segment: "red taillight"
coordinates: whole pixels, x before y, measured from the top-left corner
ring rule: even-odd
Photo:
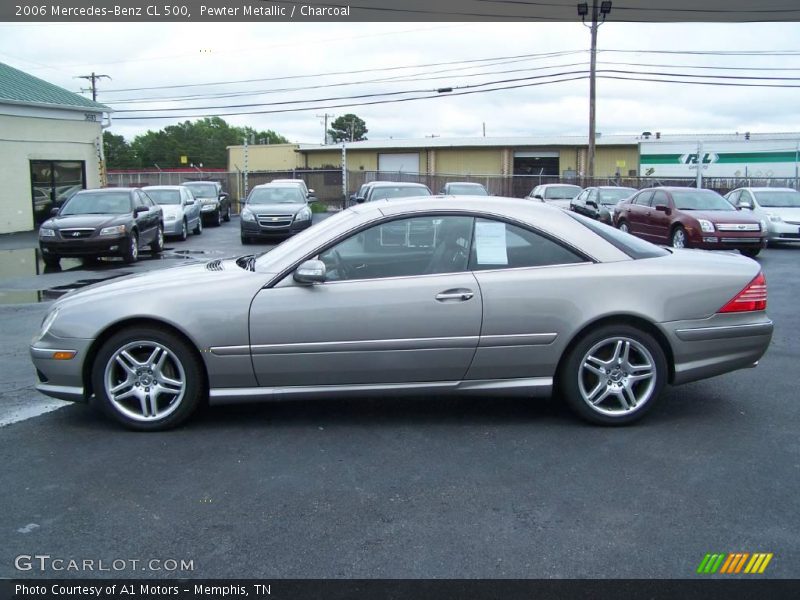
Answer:
[[[722,308],[718,312],[722,313],[739,312],[758,311],[765,310],[767,305],[767,286],[765,277],[762,271],[749,283],[749,284]]]

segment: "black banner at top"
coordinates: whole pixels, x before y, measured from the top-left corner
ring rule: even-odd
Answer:
[[[582,20],[580,12],[593,13],[593,0],[351,0],[305,1],[265,0],[11,0],[0,3],[0,21],[20,22],[321,22],[472,21],[561,22]],[[606,10],[605,20],[612,22],[735,22],[800,21],[800,4],[795,0],[699,0],[616,0],[609,2],[595,0],[598,11]],[[578,7],[582,3],[587,5],[581,12]]]

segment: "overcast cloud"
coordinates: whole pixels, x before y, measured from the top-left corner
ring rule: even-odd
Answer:
[[[589,68],[582,65],[539,71],[497,72],[588,62],[589,30],[579,23],[519,23],[203,24],[92,24],[0,24],[0,61],[76,92],[89,82],[74,77],[94,72],[113,77],[100,82],[98,100],[120,110],[138,107],[117,100],[160,96],[261,91],[410,75],[435,77],[425,81],[398,81],[275,93],[254,97],[222,98],[137,105],[142,108],[246,104],[380,93],[390,91],[427,90]],[[366,120],[370,139],[481,135],[484,122],[487,136],[515,136],[549,134],[584,135],[588,132],[588,79],[563,83],[461,96],[442,95],[430,100],[280,114],[225,116],[228,123],[278,131],[294,142],[322,142],[323,128],[317,114],[354,112]],[[639,133],[646,130],[666,133],[800,131],[800,87],[782,89],[708,86],[598,79],[597,130],[603,133]],[[765,24],[643,24],[607,23],[600,28],[598,48],[635,50],[800,51],[800,23]],[[800,77],[800,55],[746,57],[600,52],[598,68],[707,74]],[[121,89],[278,77],[403,66],[559,51],[579,53],[432,75],[425,74],[449,67],[433,67],[182,89],[114,92]],[[129,139],[149,129],[158,129],[184,119],[124,121],[119,111],[110,130]],[[749,71],[721,71],[603,64],[608,62],[753,68]],[[347,101],[316,102],[320,106]],[[800,85],[800,80],[782,83]]]

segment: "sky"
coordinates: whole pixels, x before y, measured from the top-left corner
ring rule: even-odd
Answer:
[[[578,23],[218,23],[174,23],[0,24],[0,61],[75,92],[89,83],[76,77],[93,72],[111,77],[98,82],[98,100],[115,109],[111,132],[127,138],[185,120],[225,112],[311,108],[305,111],[223,116],[229,123],[274,130],[295,143],[322,143],[324,127],[320,115],[354,113],[366,121],[369,139],[482,136],[491,136],[588,135],[589,79],[530,86],[553,78],[529,79],[564,72],[562,79],[584,75],[588,69],[590,30]],[[695,24],[607,23],[600,26],[598,38],[598,70],[614,70],[613,77],[664,79],[665,75],[643,75],[634,72],[673,73],[672,80],[712,81],[686,75],[797,78],[793,80],[717,79],[713,81],[800,86],[800,23]],[[778,132],[800,132],[800,87],[734,87],[597,78],[597,130],[600,134]],[[328,106],[429,95],[432,99],[361,106]],[[185,110],[156,113],[121,112],[142,109],[180,108]],[[522,85],[527,87],[458,95],[467,91]],[[284,102],[286,104],[223,109],[211,107]],[[761,52],[754,56],[723,55],[719,52]],[[370,95],[362,99],[322,100],[328,98]],[[141,101],[191,95],[202,98]],[[794,50],[794,55],[784,56],[763,53]],[[167,119],[135,118],[157,115],[170,115]],[[439,88],[454,88],[452,93],[436,93]]]

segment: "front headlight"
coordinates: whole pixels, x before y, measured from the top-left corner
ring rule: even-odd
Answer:
[[[768,216],[769,221],[775,223],[782,222],[782,217],[778,215],[774,215],[770,214],[766,216]]]
[[[45,228],[40,228],[39,232],[39,236],[42,237],[55,237],[55,232],[53,229]]]
[[[715,230],[713,223],[707,220],[703,219],[697,219],[703,232],[713,233]]]
[[[242,211],[240,216],[243,221],[250,222],[255,222],[255,216],[253,212],[248,208],[244,208]]]
[[[311,219],[312,213],[311,211],[307,206],[296,213],[294,221],[305,221]]]
[[[125,234],[126,230],[126,225],[119,225],[117,226],[106,227],[100,230],[100,236],[119,235]]]
[[[42,323],[40,330],[39,337],[40,339],[45,336],[56,319],[59,312],[58,307],[47,314]]]

